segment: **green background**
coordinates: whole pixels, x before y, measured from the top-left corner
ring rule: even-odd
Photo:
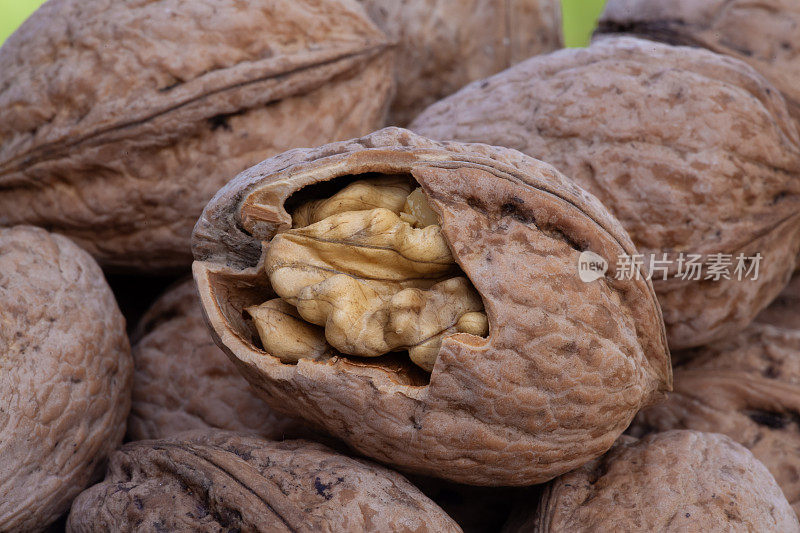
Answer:
[[[605,0],[562,0],[564,25],[565,45],[570,46],[583,46],[587,43],[595,22],[601,11]],[[4,41],[38,6],[42,4],[42,0],[0,0],[0,42]]]

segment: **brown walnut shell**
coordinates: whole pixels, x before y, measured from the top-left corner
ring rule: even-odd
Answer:
[[[433,139],[488,143],[511,147],[550,163],[598,198],[621,222],[642,254],[661,260],[666,252],[669,269],[666,281],[658,271],[653,279],[667,326],[670,348],[678,349],[702,345],[740,331],[775,297],[789,280],[800,245],[800,150],[797,131],[779,94],[747,64],[695,48],[674,47],[632,38],[606,38],[585,49],[573,49],[531,59],[489,79],[473,84],[427,109],[410,128]],[[680,253],[699,254],[709,263],[715,254],[731,254],[730,280],[706,280],[707,270],[699,280],[677,278]],[[760,253],[758,280],[735,279],[735,257],[752,257]]]
[[[390,110],[389,124],[404,126],[426,107],[475,80],[489,76],[532,56],[553,51],[562,47],[560,2],[556,0],[359,0],[375,23],[398,45],[395,59],[397,91]]]
[[[68,510],[74,497],[101,474],[106,458],[122,441],[130,403],[132,364],[124,320],[99,267],[88,254],[66,238],[34,227],[0,228],[0,393],[3,403],[0,407],[0,531],[40,531]]]
[[[795,274],[789,283],[773,302],[756,317],[755,322],[770,324],[779,327],[789,329],[800,330],[800,275]]]
[[[526,485],[541,482],[574,468],[608,449],[642,405],[649,404],[670,388],[671,370],[664,330],[652,286],[645,279],[615,280],[612,272],[589,284],[579,280],[577,265],[582,250],[607,258],[635,250],[621,226],[597,201],[549,166],[512,150],[490,146],[434,142],[402,129],[389,128],[359,139],[308,150],[295,150],[268,160],[234,178],[208,205],[193,234],[194,273],[205,313],[217,341],[261,395],[274,408],[300,417],[340,438],[359,452],[407,471],[474,485]],[[290,197],[305,199],[303,189],[339,178],[339,185],[357,176],[376,172],[411,176],[418,182],[441,221],[442,232],[454,258],[482,298],[490,327],[488,339],[462,333],[445,337],[430,375],[419,372],[402,357],[362,359],[336,355],[328,359],[287,364],[259,348],[254,327],[243,319],[242,309],[275,297],[264,271],[262,244],[292,224],[284,205]]]
[[[211,531],[327,532],[350,531],[379,532],[387,531],[460,532],[458,525],[437,506],[402,476],[370,462],[341,455],[320,444],[300,440],[272,442],[246,435],[219,431],[194,433],[169,439],[131,443],[113,454],[105,480],[81,494],[73,506],[66,529],[71,532],[118,531]]]
[[[667,43],[704,47],[718,53],[735,57],[753,66],[782,92],[795,119],[800,119],[800,60],[797,55],[797,48],[800,41],[800,4],[794,0],[709,0],[697,1],[675,0],[609,0],[599,23],[599,33],[625,33]]]
[[[669,431],[649,436],[639,441],[628,437],[622,439],[604,456],[555,480],[546,487],[538,508],[521,510],[507,525],[505,532],[658,531],[662,532],[719,531],[797,532],[800,526],[791,508],[767,469],[747,450],[724,435],[687,431]]]
[[[726,434],[749,449],[769,468],[796,512],[800,513],[800,375],[800,331],[783,329],[763,324],[753,324],[735,337],[684,354],[685,363],[675,369],[675,391],[669,395],[669,399],[640,413],[630,431],[636,435],[671,429],[689,429]]]
[[[177,269],[191,264],[189,240],[193,226],[207,201],[230,177],[269,156],[295,147],[316,145],[364,134],[382,125],[393,86],[389,43],[353,0],[208,0],[185,2],[179,0],[110,2],[98,0],[53,0],[40,7],[0,49],[0,70],[5,78],[0,87],[0,225],[24,223],[46,226],[70,237],[95,256],[103,266],[144,271]]]
[[[186,280],[164,293],[143,317],[133,337],[134,374],[131,413],[128,419],[127,437],[132,440],[158,439],[172,436],[185,431],[217,428],[234,431],[253,432],[268,438],[281,438],[287,434],[293,435],[302,429],[300,422],[274,412],[258,397],[228,358],[217,346],[208,331],[193,280]]]

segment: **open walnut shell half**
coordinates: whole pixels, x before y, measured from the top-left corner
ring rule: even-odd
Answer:
[[[687,361],[675,368],[675,390],[666,401],[641,411],[630,430],[636,436],[671,429],[689,429],[726,434],[747,448],[770,469],[796,513],[800,514],[800,373],[800,331],[784,329],[764,324],[753,324],[731,339],[678,355]]]
[[[477,485],[523,485],[541,482],[576,467],[609,448],[639,409],[670,387],[671,371],[661,316],[651,285],[646,280],[613,280],[613,272],[585,284],[578,276],[578,260],[584,250],[606,261],[634,250],[626,233],[597,201],[547,165],[506,148],[434,142],[401,129],[389,128],[357,140],[286,153],[259,164],[231,181],[208,205],[193,234],[194,272],[205,314],[218,341],[270,406],[324,428],[362,453],[405,470]],[[330,322],[300,308],[305,294],[334,284],[393,281],[389,300],[403,310],[418,309],[395,324],[393,310],[358,316],[349,328],[370,326],[351,338],[353,351],[309,349],[307,357],[281,359],[265,349],[252,318],[253,308],[278,298],[315,323],[318,333],[328,340]],[[429,374],[422,371],[402,351],[379,356],[355,351],[375,342],[376,329],[388,338],[410,322],[426,328],[427,308],[414,298],[431,298],[437,283],[448,285],[456,278],[480,298],[481,312],[467,305],[456,313],[448,303],[441,314],[486,313],[488,337],[449,330],[443,335]],[[438,224],[410,231],[396,220],[413,219],[386,208],[348,212],[357,222],[329,217],[309,226],[292,228],[291,210],[297,219],[307,201],[328,202],[353,182],[405,180],[425,197],[420,217],[429,205]],[[334,305],[383,288],[370,286],[332,292],[321,300]],[[350,250],[296,247],[294,264],[286,242],[310,239],[345,246]],[[291,278],[302,288],[287,290],[280,266],[296,266]],[[403,287],[420,279],[429,283],[427,288]],[[337,253],[347,256],[347,264],[333,262]],[[394,258],[372,261],[378,252]],[[373,320],[383,320],[383,329],[374,327]],[[379,218],[364,225],[363,216]],[[289,333],[270,338],[293,338]]]
[[[750,452],[726,436],[694,431],[670,431],[651,435],[641,440],[624,437],[604,456],[547,484],[537,509],[535,503],[517,509],[505,527],[505,533],[535,532],[657,531],[661,532],[718,531],[798,532],[800,525],[770,473]]]

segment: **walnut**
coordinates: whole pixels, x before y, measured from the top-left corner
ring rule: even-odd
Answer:
[[[497,0],[359,0],[375,23],[393,40],[397,42],[396,67],[396,79],[398,87],[390,112],[389,124],[402,126],[408,124],[420,111],[441,98],[453,93],[470,82],[493,74],[531,56],[556,50],[562,47],[560,2],[556,0],[515,0],[510,2]]]
[[[692,431],[670,431],[649,436],[639,441],[629,437],[623,438],[605,455],[555,480],[547,486],[538,507],[522,506],[505,527],[505,533],[528,531],[548,532],[553,531],[655,531],[672,532],[695,531],[770,531],[779,532],[800,531],[800,525],[770,473],[750,452],[726,436]]]
[[[756,2],[745,0],[709,0],[701,2],[689,2],[681,0],[609,0],[599,23],[598,32],[630,34],[668,43],[704,47],[718,53],[733,56],[753,66],[782,92],[795,119],[800,119],[800,65],[795,48],[800,40],[800,4],[794,0],[760,0]]]
[[[604,38],[586,49],[573,49],[533,58],[487,80],[476,82],[424,111],[410,128],[433,139],[488,143],[514,148],[552,164],[595,196],[623,223],[651,272],[667,326],[670,348],[679,349],[703,345],[739,332],[781,291],[794,267],[800,243],[800,138],[779,94],[747,64],[700,49],[669,46],[632,38]],[[699,276],[687,266],[688,259],[705,266]],[[717,280],[709,265],[718,265],[722,273]]]
[[[637,418],[631,430],[636,435],[669,429],[690,429],[726,434],[749,449],[769,468],[796,512],[800,513],[800,459],[796,451],[800,448],[800,361],[797,356],[800,351],[800,331],[783,329],[763,324],[753,324],[732,338],[683,354],[684,363],[675,369],[675,392],[671,394],[668,401],[644,410]]]
[[[108,455],[122,442],[130,403],[132,365],[125,323],[100,269],[91,257],[66,238],[33,227],[0,228],[0,396],[4,399],[0,411],[0,531],[40,531],[69,509],[73,499],[101,473]]]
[[[217,347],[207,330],[193,280],[186,280],[173,287],[162,295],[144,315],[133,336],[134,375],[131,413],[128,420],[128,437],[133,440],[155,439],[169,437],[185,431],[218,428],[235,431],[255,432],[267,438],[280,438],[288,434],[294,436],[303,434],[301,425],[293,419],[277,414],[258,398],[227,356]]]
[[[52,228],[70,237],[94,255],[103,266],[118,270],[147,271],[185,269],[192,262],[189,241],[194,223],[213,194],[234,175],[269,156],[300,146],[312,146],[367,133],[382,126],[393,88],[391,44],[353,0],[204,0],[185,3],[179,0],[109,2],[98,0],[52,0],[44,5],[0,48],[0,69],[5,79],[0,88],[0,225],[27,223]]]
[[[420,188],[410,192],[409,180],[405,179],[406,197],[396,197],[395,192],[404,188],[397,178],[386,176],[389,186],[380,184],[380,179],[355,181],[330,198],[309,201],[292,214],[293,228],[273,237],[264,259],[264,267],[271,286],[280,298],[246,309],[253,317],[265,350],[286,362],[295,362],[302,357],[322,358],[328,353],[327,344],[341,353],[364,357],[376,357],[393,351],[408,350],[410,359],[428,372],[432,370],[443,337],[456,332],[484,336],[489,332],[480,297],[464,276],[453,277],[456,265],[435,214],[428,205]],[[396,203],[394,211],[384,207],[371,207],[391,204]],[[385,188],[390,188],[388,199],[382,198]],[[352,197],[360,199],[362,205],[353,205]]]
[[[784,289],[773,302],[756,317],[755,322],[770,324],[775,326],[789,329],[800,330],[800,275],[795,275]]]
[[[341,455],[320,444],[304,441],[270,442],[246,435],[212,430],[162,440],[131,443],[113,454],[105,481],[83,492],[72,507],[67,529],[72,532],[145,530],[150,531],[358,531],[371,532],[394,531],[427,531],[460,532],[460,528],[435,504],[400,475],[370,462]]]
[[[582,252],[592,252],[602,259],[635,251],[625,232],[598,202],[547,165],[505,148],[437,143],[392,127],[361,139],[278,155],[241,174],[217,194],[199,219],[193,239],[195,276],[205,313],[217,341],[271,407],[323,428],[363,454],[407,471],[474,485],[524,485],[543,482],[607,451],[637,411],[669,389],[671,374],[663,324],[651,284],[643,279],[616,280],[613,269],[593,282],[582,283],[577,268]],[[265,350],[283,329],[262,336],[266,326],[257,320],[258,307],[278,299],[297,311],[288,317],[319,329],[303,342],[310,347],[307,358]],[[363,202],[354,201],[353,188],[365,194]],[[315,349],[323,334],[329,347]]]

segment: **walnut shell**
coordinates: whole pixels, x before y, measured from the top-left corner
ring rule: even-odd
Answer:
[[[641,440],[624,437],[604,456],[553,481],[545,490],[537,510],[530,509],[516,515],[516,520],[507,524],[505,532],[528,531],[546,532],[553,531],[655,531],[672,532],[695,531],[726,531],[793,532],[800,531],[800,524],[770,473],[750,452],[724,435],[687,431],[670,431],[649,436]]]
[[[256,395],[225,354],[218,347],[207,330],[193,280],[186,280],[171,288],[156,301],[139,324],[133,338],[134,375],[131,412],[128,421],[128,438],[135,440],[157,439],[172,436],[185,431],[217,428],[234,431],[253,432],[268,438],[281,438],[288,433],[293,435],[303,429],[297,421],[274,412]]]
[[[783,93],[790,111],[797,121],[800,117],[800,64],[796,49],[800,40],[800,5],[794,0],[706,0],[699,2],[680,0],[609,0],[599,22],[598,32],[630,34],[662,42],[703,47],[718,53],[735,57],[753,66]]]
[[[756,317],[755,322],[770,324],[778,327],[797,330],[800,330],[800,275],[794,275],[789,283],[773,302]]]
[[[0,87],[0,225],[27,223],[52,228],[74,239],[105,266],[128,270],[152,271],[185,268],[191,263],[189,240],[194,223],[215,191],[237,173],[267,157],[298,146],[311,146],[364,134],[382,125],[393,87],[389,42],[353,0],[206,0],[187,3],[179,0],[110,2],[98,0],[53,0],[40,7],[0,49],[0,68],[5,80]]]
[[[132,364],[124,320],[99,267],[89,255],[66,238],[32,227],[0,228],[0,397],[4,398],[0,411],[0,531],[40,531],[68,510],[74,497],[101,474],[106,458],[122,441],[130,403]]]
[[[800,153],[797,132],[778,93],[746,64],[699,49],[676,47],[630,38],[606,38],[585,49],[573,49],[531,59],[496,76],[471,85],[426,110],[410,127],[419,133],[437,139],[487,143],[511,147],[548,162],[598,198],[623,224],[640,252],[659,261],[666,252],[670,267],[667,280],[657,271],[654,283],[666,322],[670,347],[678,349],[702,345],[740,331],[778,294],[790,277],[800,245]],[[761,254],[758,279],[737,280],[729,268],[730,280],[697,280],[676,278],[681,253],[700,254],[709,263],[715,254],[749,257]]]
[[[579,279],[577,266],[581,251],[591,251],[606,259],[635,249],[617,221],[594,199],[549,166],[515,151],[497,147],[434,142],[401,129],[389,128],[356,140],[282,154],[245,171],[221,190],[204,211],[193,236],[194,272],[205,314],[217,341],[261,395],[274,409],[298,416],[326,430],[363,454],[407,471],[474,485],[526,485],[541,482],[574,468],[608,449],[642,405],[652,402],[670,387],[671,369],[660,312],[651,285],[644,280],[615,280],[612,273],[586,284]],[[352,358],[337,354],[322,360],[286,364],[259,348],[255,328],[243,318],[242,310],[275,297],[264,271],[265,242],[292,225],[284,204],[288,201],[309,199],[305,188],[341,186],[356,176],[373,172],[414,176],[441,220],[441,229],[454,258],[483,300],[489,324],[488,339],[462,333],[445,337],[431,374],[421,374],[404,357]]]
[[[562,47],[560,2],[555,0],[436,0],[359,0],[375,23],[392,39],[397,42],[396,71],[397,92],[390,110],[389,124],[404,126],[429,105],[461,88],[470,82],[496,73],[531,56],[556,50]]]
[[[74,503],[66,529],[71,532],[146,530],[151,531],[296,531],[426,531],[461,532],[460,527],[437,506],[402,476],[370,462],[346,457],[320,444],[304,441],[271,442],[247,435],[211,430],[163,440],[132,442],[113,454],[105,481],[83,492]]]
[[[667,401],[642,411],[630,431],[636,435],[671,429],[692,429],[726,434],[749,449],[769,468],[796,512],[800,513],[800,458],[797,452],[800,447],[800,337],[800,331],[788,330],[762,324],[753,324],[741,333],[729,339],[693,351],[684,357],[686,362],[675,369],[675,390]]]

